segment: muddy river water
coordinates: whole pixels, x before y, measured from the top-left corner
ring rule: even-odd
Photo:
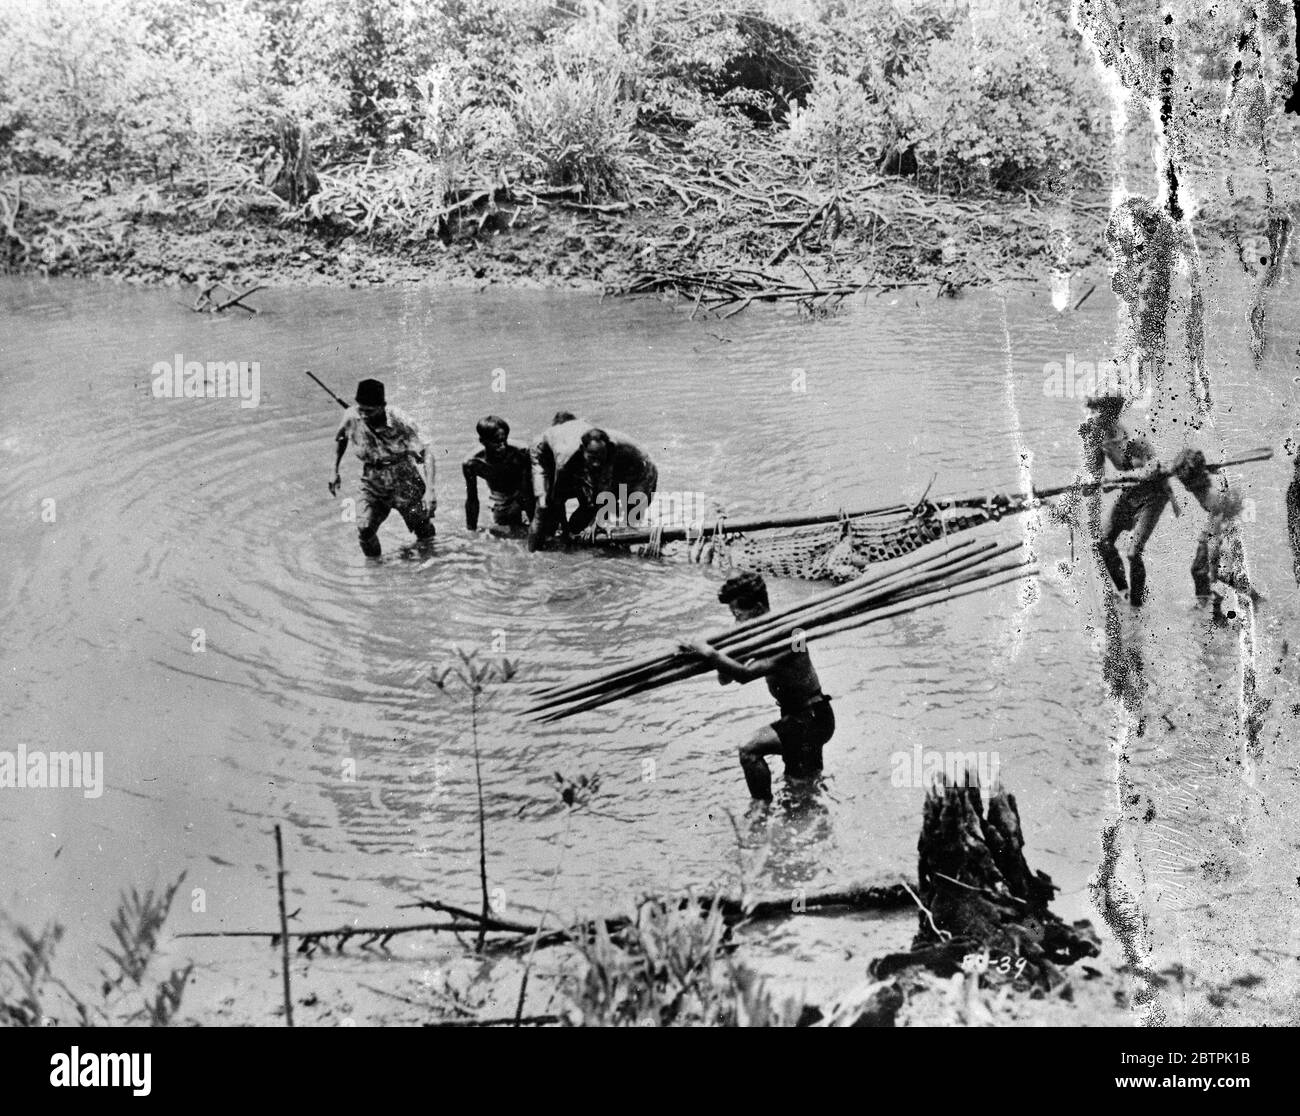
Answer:
[[[688,307],[570,295],[385,289],[264,292],[258,317],[194,315],[179,292],[66,282],[0,281],[0,515],[0,696],[4,749],[102,752],[102,790],[0,789],[1,910],[30,923],[57,916],[74,942],[100,939],[119,889],[187,876],[172,922],[180,930],[271,925],[272,824],[286,827],[292,904],[312,926],[381,918],[421,895],[472,905],[477,891],[477,827],[468,699],[425,681],[460,649],[508,653],[529,677],[553,680],[726,624],[713,568],[587,553],[527,554],[521,545],[465,532],[460,462],[474,447],[474,420],[495,411],[526,441],[561,407],[634,434],[658,461],[661,487],[734,515],[869,507],[932,493],[963,494],[1069,482],[1080,458],[1081,401],[1044,389],[1047,364],[1105,359],[1115,328],[1115,303],[1099,289],[1077,312],[1055,310],[1045,289],[971,294],[955,301],[904,291],[860,299],[825,321],[754,309],[723,322],[689,319]],[[1062,915],[1095,918],[1086,887],[1099,862],[1099,828],[1115,810],[1111,745],[1117,714],[1101,674],[1101,588],[1082,536],[1038,516],[1007,520],[995,534],[1030,537],[1045,572],[1030,599],[1009,586],[819,643],[813,655],[839,719],[822,790],[809,802],[780,793],[770,816],[751,817],[734,747],[772,714],[767,691],[691,681],[547,727],[520,722],[507,692],[480,717],[490,883],[504,912],[542,907],[566,827],[553,776],[600,775],[600,793],[572,819],[554,904],[561,912],[618,910],[636,893],[734,882],[740,841],[751,888],[777,893],[913,876],[926,751],[982,753],[1019,798],[1030,862],[1058,882]],[[1250,501],[1244,537],[1267,600],[1255,621],[1260,648],[1277,644],[1300,614],[1285,538],[1286,438],[1297,401],[1295,315],[1275,326],[1274,357],[1251,367],[1244,313],[1228,297],[1211,312],[1209,369],[1216,385],[1215,423],[1194,436],[1209,453],[1273,445],[1276,459],[1235,474]],[[386,380],[391,401],[422,421],[437,452],[440,533],[430,562],[401,555],[406,535],[395,515],[382,532],[385,560],[364,560],[342,501],[327,494],[338,409],[302,372],[309,367],[344,394],[366,375]],[[1180,728],[1233,720],[1239,687],[1238,632],[1209,630],[1187,572],[1202,514],[1186,499],[1182,519],[1167,518],[1149,547],[1153,599],[1142,620],[1157,728],[1134,745],[1138,765],[1178,752]],[[258,362],[256,399],[155,397],[152,369],[183,359]],[[776,950],[814,958],[824,931],[814,924],[783,931]],[[1208,886],[1194,856],[1167,868],[1167,894]],[[805,582],[772,581],[776,605],[817,591]],[[348,458],[341,497],[357,495],[357,463]],[[1185,824],[1217,825],[1212,797]],[[1166,424],[1157,438],[1176,449],[1186,432]]]

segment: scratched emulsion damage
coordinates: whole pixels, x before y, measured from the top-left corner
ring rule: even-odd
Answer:
[[[1143,1021],[1153,1025],[1162,1025],[1168,1020],[1156,994],[1157,976],[1144,962],[1151,952],[1150,934],[1143,907],[1120,879],[1117,869],[1121,854],[1118,823],[1112,823],[1102,830],[1102,861],[1090,887],[1093,903],[1118,939],[1134,982],[1134,1005],[1147,1011]]]
[[[1124,135],[1115,135],[1118,176],[1106,237],[1112,254],[1112,285],[1120,304],[1120,356],[1137,356],[1160,400],[1185,399],[1188,405],[1171,420],[1190,431],[1203,428],[1212,417],[1212,386],[1205,365],[1204,274],[1191,223],[1180,198],[1179,163],[1197,123],[1193,107],[1177,114],[1176,23],[1172,10],[1104,0],[1076,0],[1074,22],[1091,42],[1098,63],[1117,78],[1116,119],[1124,120],[1123,97],[1137,95],[1152,109],[1155,199],[1129,193],[1123,181]],[[1177,827],[1157,821],[1154,802],[1136,791],[1128,774],[1131,740],[1145,734],[1142,713],[1147,687],[1137,621],[1121,613],[1115,593],[1105,593],[1105,680],[1118,708],[1114,779],[1120,819],[1107,825],[1102,834],[1103,857],[1092,886],[1094,902],[1122,947],[1135,978],[1135,1003],[1145,1009],[1143,1023],[1160,1024],[1168,1019],[1146,960],[1152,952],[1148,876],[1170,876],[1198,854]],[[1245,12],[1220,126],[1225,137],[1251,138],[1269,169],[1265,128],[1269,104],[1258,37],[1261,31],[1285,42],[1280,0],[1267,0]],[[1261,729],[1269,703],[1257,691],[1254,638],[1254,606],[1239,527],[1234,520],[1226,532],[1225,553],[1243,613],[1239,630],[1240,697],[1237,716],[1243,739],[1241,760],[1244,779],[1253,785],[1253,771],[1263,752]],[[1268,187],[1268,254],[1247,316],[1257,365],[1265,347],[1268,302],[1290,243],[1290,216],[1278,206]],[[1186,391],[1167,391],[1168,321],[1172,311],[1183,318]],[[1297,476],[1287,497],[1296,579],[1300,583],[1300,458],[1297,454]],[[1080,426],[1086,461],[1098,461],[1098,431],[1092,422]],[[1102,498],[1098,492],[1089,497],[1087,521],[1094,540],[1100,535]],[[1211,879],[1228,869],[1211,855],[1201,865]],[[1098,553],[1097,574],[1104,586],[1111,580]]]
[[[1288,438],[1284,448],[1293,457],[1293,476],[1285,494],[1288,536],[1293,562],[1292,569],[1297,585],[1300,585],[1300,446],[1294,439]]]

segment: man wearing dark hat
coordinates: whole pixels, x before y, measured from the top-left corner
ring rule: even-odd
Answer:
[[[379,380],[367,379],[358,383],[355,407],[348,408],[336,436],[337,452],[334,475],[328,490],[336,496],[340,485],[339,466],[350,443],[362,463],[362,504],[357,522],[361,550],[369,557],[378,558],[382,550],[376,532],[392,510],[396,510],[420,543],[434,539],[436,531],[432,518],[436,510],[434,459],[428,441],[413,421],[397,409],[386,406],[384,386]]]

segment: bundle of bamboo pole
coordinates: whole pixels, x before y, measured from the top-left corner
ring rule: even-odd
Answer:
[[[815,595],[787,608],[747,620],[705,639],[709,645],[741,661],[778,654],[799,643],[805,643],[1036,574],[1035,565],[1019,556],[1002,560],[1022,544],[969,539],[958,541],[941,540],[894,560],[876,564],[866,576]],[[546,723],[710,671],[711,667],[695,655],[673,648],[576,681],[542,689],[526,713]]]

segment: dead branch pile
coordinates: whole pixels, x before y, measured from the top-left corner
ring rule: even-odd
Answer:
[[[645,153],[635,160],[636,203],[664,210],[678,204],[677,220],[664,222],[673,236],[649,244],[642,255],[654,257],[618,293],[672,290],[695,299],[697,306],[730,315],[757,301],[794,300],[809,309],[823,309],[858,291],[917,285],[939,268],[938,294],[954,294],[964,286],[1010,280],[1035,280],[1028,261],[1060,236],[1061,208],[1026,190],[1021,205],[991,204],[924,192],[904,179],[867,172],[846,176],[832,188],[813,181],[807,171],[792,184],[792,164],[771,141],[747,143],[744,150],[707,165],[688,153],[681,142],[665,136],[649,136]],[[1107,209],[1104,200],[1092,205],[1070,203],[1071,214],[1091,215],[1094,224]],[[720,257],[735,261],[736,266],[706,266]],[[826,275],[816,279],[806,264],[821,268]],[[784,261],[785,274],[770,273]]]

